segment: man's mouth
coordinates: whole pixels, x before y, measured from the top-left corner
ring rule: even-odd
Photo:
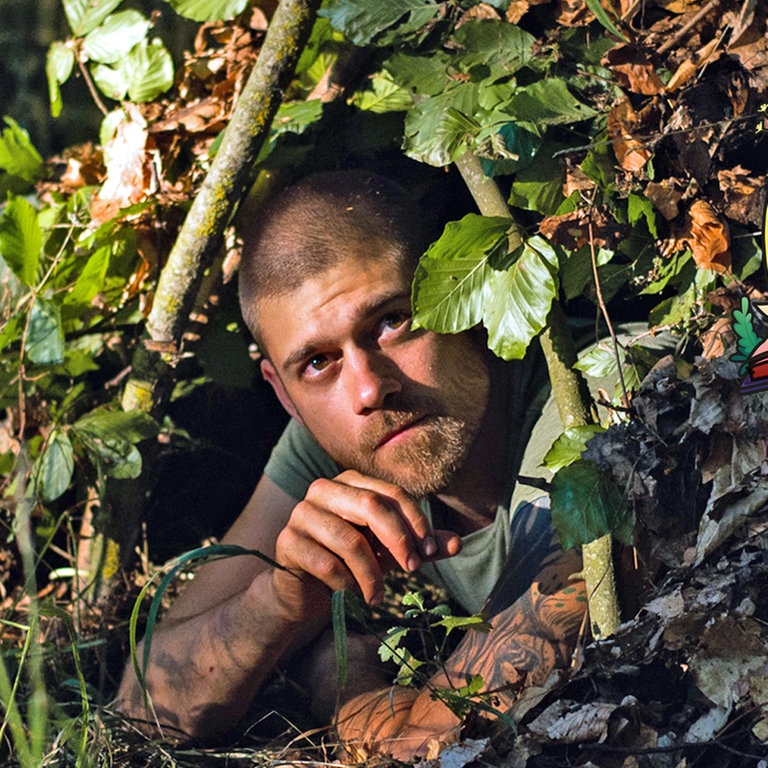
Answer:
[[[388,431],[378,442],[375,447],[375,449],[379,449],[393,440],[403,433],[409,430],[420,423],[427,418],[426,414],[412,419]]]

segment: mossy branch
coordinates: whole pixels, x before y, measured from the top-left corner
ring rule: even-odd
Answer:
[[[137,355],[132,376],[123,394],[123,408],[155,411],[161,406],[167,387],[162,386],[173,351],[178,349],[190,312],[194,305],[200,280],[221,247],[224,230],[245,190],[257,156],[269,132],[270,126],[285,91],[294,75],[296,64],[314,23],[320,0],[281,0],[273,16],[256,64],[238,101],[212,165],[190,209],[159,279],[153,305],[147,321],[149,345]]]
[[[573,366],[577,358],[575,346],[566,317],[559,302],[554,300],[547,321],[547,325],[540,338],[547,365],[553,393],[564,428],[592,423],[590,395],[583,377]],[[583,574],[589,599],[590,623],[596,636],[604,637],[613,633],[620,622],[620,611],[612,555],[612,537],[609,535],[583,546]],[[510,249],[514,250],[523,242],[522,228],[516,221],[494,180],[485,176],[478,158],[471,152],[466,152],[456,160],[456,164],[481,213],[487,216],[507,216],[510,220]]]

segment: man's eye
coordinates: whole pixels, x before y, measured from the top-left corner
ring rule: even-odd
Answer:
[[[410,320],[410,315],[406,313],[394,313],[385,316],[382,320],[383,325],[390,329],[397,329],[401,327]]]
[[[323,371],[330,363],[329,358],[325,355],[314,355],[307,361],[307,368],[315,372]]]

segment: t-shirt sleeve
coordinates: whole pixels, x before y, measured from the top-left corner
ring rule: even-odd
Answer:
[[[332,478],[339,474],[342,470],[317,443],[306,428],[294,419],[291,419],[273,450],[264,470],[265,474],[282,490],[297,500],[303,499],[311,483],[318,478]]]

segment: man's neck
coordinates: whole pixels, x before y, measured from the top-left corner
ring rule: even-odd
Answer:
[[[437,498],[447,509],[449,520],[445,521],[456,532],[463,535],[486,526],[493,522],[505,485],[505,468],[507,460],[508,431],[507,404],[508,389],[506,368],[497,360],[490,362],[491,383],[488,406],[476,438],[463,465],[456,473],[445,491],[437,494]]]

